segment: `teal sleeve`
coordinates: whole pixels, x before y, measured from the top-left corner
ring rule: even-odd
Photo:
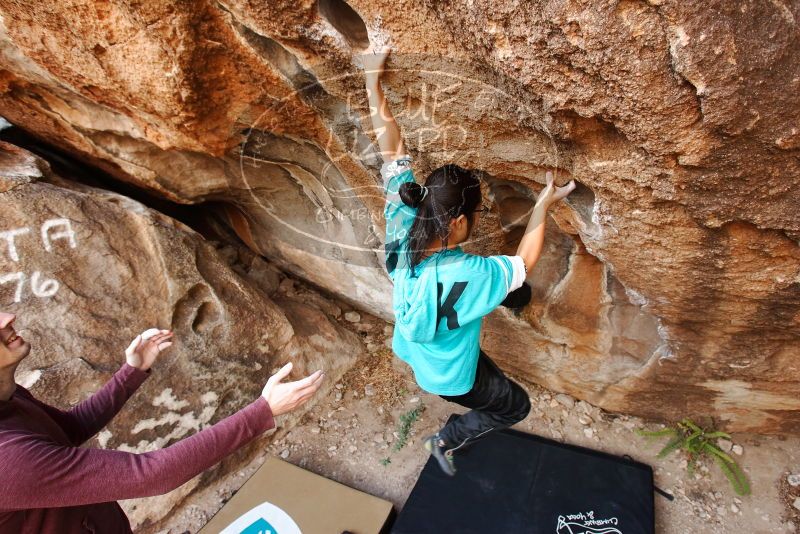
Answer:
[[[411,160],[410,156],[402,156],[394,161],[384,163],[381,169],[381,175],[384,181],[386,200],[384,213],[386,224],[385,251],[387,271],[392,278],[403,253],[410,229],[416,215],[417,210],[404,204],[399,195],[399,188],[403,183],[416,181],[410,166]]]
[[[457,307],[459,320],[462,325],[489,314],[503,302],[512,287],[514,267],[507,256],[472,256],[467,267],[472,272],[467,285],[464,290],[463,302],[459,302]]]

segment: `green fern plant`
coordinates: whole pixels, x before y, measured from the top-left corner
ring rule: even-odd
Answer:
[[[400,424],[398,428],[398,437],[393,446],[394,451],[400,451],[407,444],[411,428],[415,422],[419,419],[425,408],[424,404],[420,402],[420,405],[400,416]]]
[[[656,431],[649,431],[642,429],[636,430],[639,435],[649,438],[660,438],[669,437],[668,441],[658,454],[657,458],[663,458],[677,450],[682,450],[687,454],[688,458],[687,470],[690,475],[694,475],[694,470],[698,460],[704,457],[711,457],[720,468],[738,495],[750,495],[750,488],[749,483],[744,473],[733,458],[720,449],[717,443],[717,439],[722,438],[730,440],[730,436],[726,433],[710,429],[703,428],[687,418],[670,427]]]
[[[399,451],[407,445],[409,439],[412,426],[421,416],[425,409],[425,405],[421,403],[417,407],[401,415],[397,431],[397,439],[392,447],[392,451],[397,452]],[[378,461],[385,467],[387,466],[392,462],[389,456]]]

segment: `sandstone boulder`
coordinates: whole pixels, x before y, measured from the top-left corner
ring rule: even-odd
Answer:
[[[546,167],[556,169],[559,182],[572,178],[581,185],[553,214],[546,256],[531,278],[536,299],[520,316],[496,313],[487,332],[486,349],[522,376],[614,410],[661,418],[714,415],[729,429],[781,432],[800,430],[800,313],[799,120],[800,53],[797,6],[776,2],[608,1],[579,6],[569,2],[378,2],[363,0],[276,1],[227,0],[180,3],[55,4],[40,8],[0,0],[0,116],[121,179],[183,204],[220,202],[230,226],[255,252],[372,313],[390,317],[388,282],[381,268],[381,197],[358,58],[369,41],[394,46],[385,87],[420,176],[452,160],[483,172],[495,214],[487,220],[473,250],[489,253],[512,250],[525,209],[540,188]]]
[[[17,326],[32,343],[32,351],[17,373],[20,382],[44,400],[63,407],[79,402],[106,381],[124,361],[124,348],[138,333],[152,326],[174,329],[175,345],[161,356],[150,377],[110,426],[97,436],[94,446],[141,452],[161,448],[204,428],[256,399],[272,371],[289,360],[295,363],[294,377],[323,368],[329,377],[324,387],[328,389],[364,350],[358,336],[340,326],[303,294],[286,295],[279,292],[279,272],[246,250],[229,259],[193,230],[126,197],[69,182],[50,172],[47,163],[27,152],[4,143],[0,147],[0,209],[3,213],[0,306],[18,315]],[[210,492],[227,483],[235,468],[258,454],[258,443],[164,497],[124,502],[135,526],[155,524],[198,487]],[[281,418],[280,425],[293,425],[303,412]]]

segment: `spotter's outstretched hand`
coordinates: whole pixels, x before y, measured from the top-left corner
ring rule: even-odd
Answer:
[[[263,390],[262,395],[270,406],[272,412],[275,416],[295,410],[309,400],[319,388],[324,377],[324,373],[320,370],[300,380],[285,383],[281,382],[291,373],[293,365],[290,361],[269,379]]]
[[[162,330],[151,328],[136,337],[125,351],[126,358],[126,362],[131,366],[141,370],[146,371],[153,365],[160,352],[168,348],[172,345],[173,332],[169,330]]]

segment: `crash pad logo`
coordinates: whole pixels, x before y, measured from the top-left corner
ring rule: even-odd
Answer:
[[[267,502],[263,502],[240,516],[223,530],[220,534],[301,534],[301,530],[289,515],[279,507]]]
[[[558,516],[556,530],[556,534],[623,534],[623,532],[617,528],[619,522],[616,517],[604,518],[595,518],[594,510],[583,513],[562,515]]]
[[[254,523],[242,530],[241,534],[278,534],[277,530],[271,525],[263,518],[258,518]]]

